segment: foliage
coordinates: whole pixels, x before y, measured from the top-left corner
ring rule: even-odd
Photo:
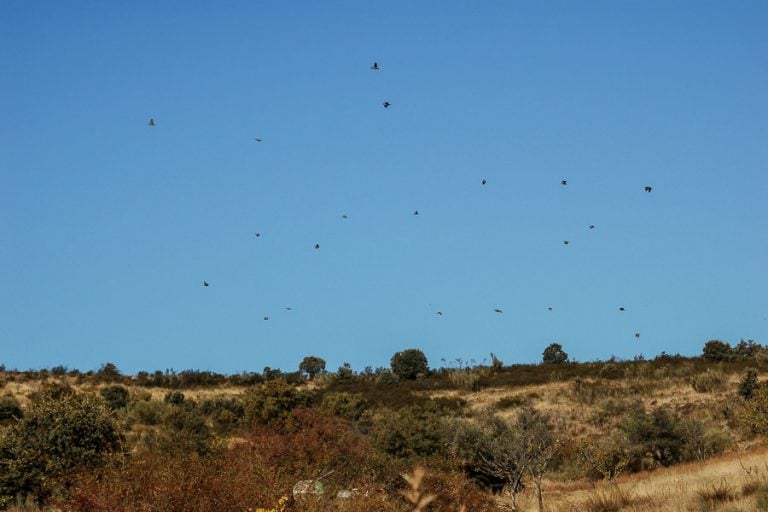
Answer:
[[[589,441],[582,441],[577,448],[577,455],[579,463],[587,477],[593,480],[602,479],[609,481],[613,481],[628,468],[632,458],[628,441],[617,432],[613,432],[609,435],[596,437]]]
[[[160,449],[171,454],[180,454],[195,453],[203,456],[214,448],[214,438],[203,417],[194,410],[186,407],[173,406],[168,409],[162,421],[163,428],[158,436],[157,444]]]
[[[358,421],[369,406],[369,404],[361,394],[345,392],[332,392],[324,395],[321,402],[323,407],[335,415],[344,418],[354,421]]]
[[[116,365],[110,362],[108,362],[103,364],[99,370],[96,375],[98,379],[103,382],[118,382],[122,379],[122,375]]]
[[[306,376],[311,379],[316,375],[325,371],[326,364],[325,360],[319,357],[315,356],[305,356],[299,366],[299,371]]]
[[[166,393],[164,397],[164,402],[171,405],[182,405],[185,401],[186,398],[183,392],[177,391],[171,391]]]
[[[542,362],[545,364],[560,364],[568,362],[568,354],[563,350],[562,346],[558,343],[552,343],[546,347],[542,354]]]
[[[751,434],[768,435],[768,384],[762,383],[752,394],[751,399],[745,403],[745,407],[740,416],[740,422],[743,428]]]
[[[729,343],[723,342],[719,340],[711,340],[706,342],[703,348],[702,356],[705,360],[712,361],[726,361],[731,359],[733,355],[733,350]]]
[[[747,369],[739,383],[738,388],[738,393],[743,399],[750,400],[754,392],[758,387],[758,374],[757,370],[751,368]]]
[[[426,356],[421,350],[415,349],[409,349],[395,353],[392,357],[390,363],[392,371],[398,378],[408,380],[416,379],[419,375],[426,376],[428,372],[428,364]]]
[[[309,405],[315,401],[315,394],[310,391],[301,390],[296,386],[289,384],[284,379],[274,379],[250,388],[244,395],[244,421],[248,424],[266,424],[285,420],[293,409]]]
[[[42,393],[35,398],[25,412],[24,417],[0,434],[0,507],[20,496],[29,495],[42,502],[56,492],[65,489],[76,471],[82,469],[92,469],[104,463],[106,454],[119,448],[121,440],[120,433],[103,399],[97,395],[73,393],[59,395]]]
[[[690,382],[692,386],[696,391],[701,393],[717,391],[725,388],[727,380],[723,373],[717,370],[707,369],[705,372],[691,377]]]
[[[100,393],[111,410],[115,410],[125,408],[128,403],[130,394],[127,388],[121,385],[112,385],[101,389]]]
[[[10,396],[0,396],[0,425],[7,421],[17,420],[23,418],[23,411],[19,402],[15,397],[8,395]]]
[[[424,404],[415,404],[396,411],[386,410],[382,411],[376,419],[372,435],[373,442],[379,449],[388,454],[404,458],[415,456],[425,456],[438,453],[443,448],[443,425],[442,420],[443,412],[435,402],[428,402]]]

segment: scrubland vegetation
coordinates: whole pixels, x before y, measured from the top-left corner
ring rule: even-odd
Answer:
[[[734,346],[713,339],[705,344],[700,358],[662,354],[652,360],[571,363],[562,345],[545,347],[539,365],[506,365],[494,355],[482,363],[457,361],[432,370],[422,352],[412,348],[393,355],[391,367],[354,371],[348,364],[329,372],[323,359],[315,355],[302,358],[295,373],[266,368],[261,372],[229,376],[197,371],[122,374],[114,364],[105,363],[99,371],[81,372],[60,367],[36,371],[0,370],[0,509],[23,511],[206,511],[306,510],[453,511],[530,510],[604,512],[613,511],[768,511],[768,348],[746,340]],[[293,498],[292,489],[298,481],[316,478],[332,470],[323,480],[323,494]]]

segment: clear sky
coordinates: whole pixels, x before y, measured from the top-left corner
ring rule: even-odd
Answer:
[[[0,8],[0,364],[21,369],[59,365],[88,370],[110,360],[126,373],[167,368],[259,372],[265,365],[294,371],[304,355],[323,356],[332,370],[347,360],[355,368],[387,365],[394,351],[421,347],[434,367],[458,357],[480,361],[492,351],[507,363],[539,361],[544,346],[557,340],[577,360],[669,353],[697,354],[708,339],[768,341],[768,1],[407,1],[77,2],[4,0]]]

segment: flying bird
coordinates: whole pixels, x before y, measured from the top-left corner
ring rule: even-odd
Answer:
[[[553,311],[553,308],[552,307],[548,307],[549,312],[550,311]]]
[[[591,229],[595,229],[595,225],[589,225],[588,227],[591,231]]]
[[[500,314],[504,312],[500,309],[494,309],[494,313],[495,312]]]
[[[269,320],[269,316],[265,315],[263,318],[264,322],[265,321]]]
[[[652,187],[650,186],[645,186],[644,189],[644,191],[650,193],[652,191]]]
[[[255,236],[256,238],[260,238],[261,237],[261,233],[257,232],[256,231]]]
[[[417,210],[415,210],[413,214],[414,216],[418,216],[419,215],[419,211]]]
[[[569,244],[569,240],[565,240],[563,241],[564,245],[568,245]]]
[[[150,118],[149,123],[148,121],[148,126],[152,127],[156,126],[156,124],[154,118]]]
[[[567,181],[566,179],[562,179],[561,181],[561,185],[565,186],[567,185]]]
[[[203,281],[203,285],[204,287],[208,287],[209,285],[210,284],[206,281]]]
[[[635,334],[635,338],[639,338],[638,339],[640,338],[640,333],[638,332],[636,333]]]
[[[443,312],[442,311],[438,311],[437,310],[436,315],[443,316]]]
[[[258,143],[263,141],[263,139],[259,138],[254,138],[255,142],[257,142]]]
[[[292,307],[286,307],[284,308],[288,311],[292,311]]]
[[[623,307],[619,307],[619,311],[622,312],[626,311],[625,310],[625,308]]]
[[[374,62],[371,67],[370,69],[373,70],[378,70],[380,69],[378,63],[376,62]]]
[[[317,242],[314,246],[315,249],[319,249],[320,248],[320,244],[318,243]]]
[[[384,108],[389,108],[391,104],[390,102],[386,101],[385,100],[382,104]]]
[[[482,179],[481,183],[482,185],[486,185],[487,181],[486,179]]]
[[[346,214],[342,214],[341,217],[343,219],[348,219],[348,215]]]

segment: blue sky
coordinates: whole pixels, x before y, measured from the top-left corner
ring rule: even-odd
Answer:
[[[21,369],[61,365],[88,370],[110,360],[124,371],[197,368],[230,373],[276,367],[292,371],[306,354],[322,356],[332,370],[346,360],[356,368],[387,365],[393,352],[412,347],[423,349],[434,367],[457,358],[482,360],[492,351],[507,363],[538,361],[546,344],[557,341],[578,360],[677,352],[696,355],[708,339],[768,341],[768,177],[768,4],[762,1],[418,2],[8,2],[0,4],[0,360]]]

